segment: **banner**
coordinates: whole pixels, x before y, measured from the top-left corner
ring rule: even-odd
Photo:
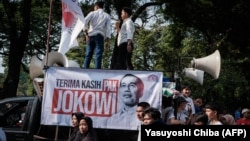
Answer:
[[[120,129],[137,130],[140,125],[140,123],[136,115],[136,108],[138,103],[142,101],[148,102],[153,107],[158,108],[161,112],[162,90],[162,80],[163,76],[162,72],[142,71],[114,70],[83,69],[78,68],[49,67],[46,72],[45,77],[43,99],[42,107],[41,124],[48,125],[54,125],[71,126],[71,113],[78,111],[84,112],[85,116],[90,116],[93,120],[93,125],[95,128]]]
[[[59,48],[58,51],[59,52],[63,54],[67,53],[69,49],[73,47],[78,46],[77,37],[82,30],[84,26],[85,22],[84,16],[81,9],[82,8],[78,5],[78,1],[76,0],[62,0],[62,30]]]

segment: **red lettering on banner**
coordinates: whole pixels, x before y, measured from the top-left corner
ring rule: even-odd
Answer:
[[[103,91],[110,91],[117,92],[118,90],[118,80],[107,79],[103,79]]]
[[[102,117],[110,116],[117,111],[117,107],[118,95],[117,91],[112,91],[114,92],[108,91],[100,91],[78,90],[58,89],[54,89],[54,92],[52,102],[52,113],[63,114],[70,114],[75,111],[81,111],[85,113],[86,115],[91,116],[104,116]]]

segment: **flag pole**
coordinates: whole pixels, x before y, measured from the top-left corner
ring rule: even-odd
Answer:
[[[49,42],[50,44],[50,36],[51,28],[52,14],[52,10],[53,0],[50,0],[50,4],[49,15],[48,30],[47,35],[47,41],[46,45],[45,60],[46,58],[45,62],[45,66],[43,66],[46,72],[47,66],[48,68],[47,62],[48,64],[48,54],[51,50],[50,49]],[[55,141],[59,140],[58,139],[58,128],[59,128],[57,124],[55,134]]]
[[[49,42],[50,38],[51,27],[51,23],[52,17],[51,19],[52,15],[52,8],[53,0],[50,0],[50,4],[49,15],[48,30],[47,35],[47,41],[46,46],[45,59],[46,59],[45,62],[45,66],[43,66],[46,71],[47,67],[47,64],[48,60],[47,62],[48,58],[48,54],[50,51],[49,43],[51,42]]]
[[[45,72],[48,67],[48,54],[51,50],[49,45],[50,41],[51,24],[52,18],[52,10],[53,0],[50,0],[50,3],[49,16],[48,28],[47,37],[46,49],[45,58],[46,59],[45,62],[45,66],[43,66],[45,70]],[[59,128],[57,124],[56,126],[55,137],[55,141],[58,141],[58,129],[59,131],[58,127]]]

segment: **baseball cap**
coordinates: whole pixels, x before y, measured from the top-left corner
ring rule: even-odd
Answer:
[[[242,110],[242,114],[247,113],[245,112],[250,112],[250,109],[245,108]]]

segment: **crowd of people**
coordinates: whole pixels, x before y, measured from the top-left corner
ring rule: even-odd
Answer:
[[[241,110],[241,108],[237,109],[234,115],[224,111],[222,107],[222,106],[215,102],[207,102],[204,106],[202,98],[196,98],[194,99],[190,97],[191,93],[191,90],[189,86],[185,85],[181,89],[180,93],[177,93],[171,96],[165,97],[166,99],[170,99],[170,100],[172,104],[169,105],[163,108],[163,119],[167,125],[179,124],[180,125],[250,125],[250,109],[246,108],[245,108]]]
[[[153,125],[161,128],[162,127],[174,125],[250,125],[250,109],[244,108],[240,111],[240,115],[238,118],[238,111],[236,111],[234,115],[224,112],[218,104],[214,102],[208,102],[203,107],[203,102],[201,98],[193,99],[190,97],[191,91],[189,86],[183,86],[180,92],[168,97],[169,101],[163,100],[163,103],[166,102],[169,104],[165,103],[162,111],[157,108],[151,106],[150,103],[143,101],[137,103],[135,110],[135,114],[131,114],[140,122],[137,126],[137,134],[130,135],[133,136],[133,140],[141,141],[141,125]],[[98,137],[94,128],[91,117],[85,117],[83,113],[76,112],[72,114],[72,131],[70,135],[69,141],[97,141]],[[120,136],[120,138],[127,138],[124,136]],[[126,135],[130,134],[129,130]]]

